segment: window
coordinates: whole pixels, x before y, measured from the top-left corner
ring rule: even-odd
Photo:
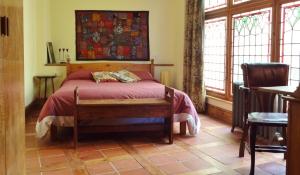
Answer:
[[[270,57],[271,35],[271,9],[264,9],[266,10],[254,11],[242,14],[236,15],[233,18],[233,45],[232,43],[233,48],[232,52],[233,68],[232,72],[233,74],[233,82],[243,82],[243,75],[240,64],[245,63],[270,62]]]
[[[204,76],[206,87],[211,89],[214,90],[224,92],[225,88],[225,70],[226,38],[226,23],[225,18],[217,18],[219,19],[210,20],[205,22],[205,28],[204,51]]]
[[[208,94],[209,95],[228,100],[232,100],[232,82],[243,82],[241,63],[254,63],[277,62],[282,62],[290,65],[290,85],[298,85],[300,78],[300,0],[266,0],[262,1],[256,0],[205,0],[205,29],[204,52],[204,78]]]
[[[293,3],[287,4],[282,6],[281,33],[281,52],[280,57],[281,55],[280,61],[282,62],[290,65],[290,73],[289,75],[290,79],[289,83],[295,86],[299,84],[300,76],[300,70],[299,72],[300,66],[300,4],[299,2],[297,3]]]
[[[205,10],[208,11],[214,10],[217,9],[224,7],[226,7],[226,1],[228,0],[205,0]]]

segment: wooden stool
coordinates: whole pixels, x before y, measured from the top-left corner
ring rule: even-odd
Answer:
[[[38,86],[39,90],[39,99],[41,99],[41,82],[43,78],[45,82],[44,95],[44,99],[48,98],[47,97],[47,80],[50,79],[51,79],[52,87],[52,93],[54,93],[54,83],[53,79],[56,78],[56,75],[38,75],[34,77],[38,79],[39,79],[39,88]]]

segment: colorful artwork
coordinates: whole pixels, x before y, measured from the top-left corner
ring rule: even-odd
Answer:
[[[142,60],[140,61],[149,60],[149,39],[148,18],[149,12],[145,11],[91,11],[79,10],[75,12],[76,16],[76,60],[135,60],[133,61]]]

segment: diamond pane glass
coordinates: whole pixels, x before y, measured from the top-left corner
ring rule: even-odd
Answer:
[[[228,1],[224,0],[205,0],[205,11],[207,11],[214,10],[219,8],[226,7],[226,2]]]
[[[206,87],[213,90],[223,91],[224,93],[225,85],[225,61],[226,39],[226,22],[225,18],[217,18],[219,19],[210,20],[205,22],[205,28],[204,51],[204,76]]]
[[[285,63],[290,65],[290,69],[289,78],[290,79],[289,84],[297,86],[299,84],[300,76],[300,2],[295,2],[297,3],[292,3],[286,4],[282,6],[281,35],[281,62]]]
[[[233,82],[243,82],[243,74],[241,68],[241,63],[259,63],[270,62],[271,33],[271,9],[269,8],[267,9],[259,10],[237,15],[233,17],[233,32],[232,55],[233,65],[232,70],[233,78]]]

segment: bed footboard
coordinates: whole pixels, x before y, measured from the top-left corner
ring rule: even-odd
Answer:
[[[103,99],[81,100],[79,94],[79,90],[77,86],[74,91],[74,101],[75,105],[74,120],[74,145],[76,149],[78,142],[78,133],[97,132],[115,132],[123,132],[117,128],[119,127],[114,127],[108,128],[99,126],[91,128],[92,127],[80,125],[81,121],[91,121],[96,120],[101,118],[105,118],[144,117],[146,118],[151,117],[161,117],[165,118],[164,130],[169,139],[169,143],[172,144],[173,142],[173,117],[174,111],[173,107],[174,97],[174,89],[165,86],[165,95],[164,99],[151,98],[139,99]],[[128,126],[130,129],[130,131],[134,131],[134,126]],[[158,129],[157,127],[151,128],[150,127],[146,130],[154,129]],[[141,127],[136,127],[138,132],[138,130]]]

